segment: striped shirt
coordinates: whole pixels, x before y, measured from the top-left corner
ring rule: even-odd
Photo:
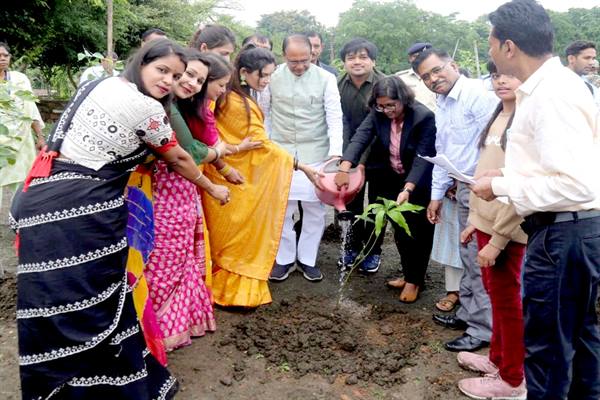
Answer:
[[[473,176],[478,158],[478,141],[481,133],[488,122],[499,101],[494,92],[487,90],[482,80],[467,78],[461,75],[451,90],[446,96],[442,95],[438,96],[435,114],[437,132],[436,137],[436,153],[445,155],[461,172]],[[452,180],[448,175],[447,171],[440,167],[434,166],[433,171],[431,200],[442,200],[445,193],[452,185]]]

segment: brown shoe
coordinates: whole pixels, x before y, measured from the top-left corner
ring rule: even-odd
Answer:
[[[416,285],[411,283],[406,283],[404,288],[401,294],[400,295],[400,301],[406,303],[412,303],[416,301],[418,297],[419,293],[419,286]]]
[[[386,285],[392,288],[401,289],[405,288],[406,282],[403,278],[397,278],[387,282]]]

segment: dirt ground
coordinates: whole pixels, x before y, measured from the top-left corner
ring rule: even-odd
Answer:
[[[386,239],[381,270],[372,276],[354,275],[340,294],[340,274],[335,264],[340,251],[339,236],[330,232],[322,243],[318,261],[326,278],[320,283],[307,282],[297,271],[285,282],[270,284],[274,302],[255,311],[217,309],[218,331],[193,341],[192,345],[169,354],[169,367],[181,384],[177,400],[191,399],[212,400],[226,399],[355,400],[371,399],[378,400],[451,400],[464,398],[455,385],[459,379],[476,375],[459,369],[454,354],[444,350],[443,343],[460,334],[435,325],[431,319],[434,301],[443,294],[443,270],[437,265],[430,266],[426,283],[427,287],[415,304],[402,304],[397,300],[399,292],[385,287],[385,281],[398,275],[398,257],[390,236]],[[11,250],[12,235],[6,226],[0,226],[0,240],[1,260],[8,271],[0,285],[0,399],[20,399],[18,372],[16,326],[14,318],[16,289],[14,273],[16,262]]]

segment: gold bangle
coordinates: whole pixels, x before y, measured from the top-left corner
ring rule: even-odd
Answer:
[[[225,165],[223,168],[217,170],[217,172],[221,175],[225,177],[232,173],[232,168],[230,165],[226,164]]]
[[[236,153],[239,153],[240,151],[239,145],[235,145]]]
[[[195,182],[199,182],[202,179],[203,175],[204,174],[200,173],[199,174],[196,178],[195,177],[193,181]]]

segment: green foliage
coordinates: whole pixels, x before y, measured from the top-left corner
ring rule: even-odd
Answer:
[[[399,205],[396,201],[378,197],[376,203],[369,204],[365,209],[362,215],[356,217],[355,223],[361,220],[375,224],[375,228],[366,243],[372,243],[367,249],[367,244],[363,247],[350,267],[349,272],[345,277],[342,284],[342,290],[344,289],[350,277],[357,267],[363,262],[365,258],[371,251],[374,245],[389,221],[395,222],[394,229],[403,229],[407,235],[412,236],[410,230],[403,213],[408,212],[417,213],[425,209],[421,206],[415,205],[407,202]]]
[[[15,163],[18,150],[11,146],[11,143],[22,140],[19,130],[13,128],[23,123],[31,123],[32,120],[24,115],[22,111],[22,101],[33,101],[37,100],[35,96],[30,91],[18,90],[8,81],[1,80],[0,83],[0,170],[5,167]]]
[[[315,31],[321,33],[325,39],[324,48],[327,48],[327,41],[329,34],[324,26],[316,20],[316,17],[312,15],[309,11],[305,10],[299,11],[295,10],[293,11],[281,11],[269,14],[262,15],[257,25],[257,31],[271,38],[273,45],[273,52],[280,57],[282,56],[282,47],[283,39],[287,36],[294,33],[302,33],[310,31]]]

